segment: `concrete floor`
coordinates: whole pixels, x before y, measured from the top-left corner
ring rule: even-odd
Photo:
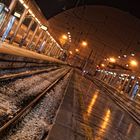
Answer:
[[[105,93],[97,87],[90,81],[81,76],[77,71],[72,77],[70,84],[66,93],[66,95],[61,106],[54,125],[51,130],[49,134],[49,136],[47,140],[140,140],[140,127],[131,117],[131,116],[118,106],[108,97],[106,93]]]

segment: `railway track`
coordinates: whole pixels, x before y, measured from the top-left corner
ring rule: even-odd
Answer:
[[[59,67],[57,67],[53,66],[55,67],[50,67],[45,69],[37,70],[30,70],[18,73],[12,74],[8,74],[1,76],[0,77],[0,85],[4,83],[5,82],[9,82],[7,81],[11,82],[20,78],[24,78],[38,74],[44,73],[45,72],[49,72],[53,70],[59,69]]]
[[[28,140],[37,139],[43,140],[47,135],[50,127],[52,124],[53,119],[58,108],[62,98],[64,94],[65,89],[68,82],[68,80],[70,76],[70,69],[66,69],[66,70],[62,72],[60,76],[55,80],[45,89],[33,100],[25,107],[20,110],[9,120],[1,127],[0,128],[0,138],[2,138],[2,140],[11,140],[20,139],[24,140],[24,139]],[[46,129],[47,127],[47,131]]]
[[[60,68],[62,69],[58,69],[52,70],[52,68],[50,72],[44,72],[37,75],[32,76],[21,79],[16,80],[3,85],[3,86],[0,87],[0,126],[1,126],[12,117],[22,108],[23,108],[31,101],[36,97],[47,87],[60,76],[63,71],[65,71],[65,68]]]
[[[58,67],[63,65],[60,63],[47,61],[40,60],[24,57],[21,56],[21,57],[13,55],[4,54],[0,53],[0,76],[7,74],[14,74],[26,71],[34,70],[39,69],[44,69],[48,67],[53,67],[57,66]]]
[[[93,80],[93,81],[98,87],[102,88],[103,92],[104,90],[105,92],[114,102],[128,113],[140,126],[140,106],[139,104],[135,102],[130,99],[127,98],[123,95],[122,95],[115,90],[108,86],[104,83],[96,79]]]

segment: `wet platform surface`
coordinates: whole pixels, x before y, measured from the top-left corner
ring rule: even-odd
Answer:
[[[134,121],[130,115],[118,106],[101,90],[90,81],[81,76],[80,73],[76,72],[73,76],[70,83],[66,93],[66,95],[64,99],[58,114],[54,125],[49,135],[48,140],[140,140],[140,126]]]

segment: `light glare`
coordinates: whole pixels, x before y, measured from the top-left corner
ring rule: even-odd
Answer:
[[[110,62],[115,63],[116,61],[116,59],[112,57],[109,59]]]
[[[136,60],[131,60],[130,62],[131,66],[137,66],[138,64]]]

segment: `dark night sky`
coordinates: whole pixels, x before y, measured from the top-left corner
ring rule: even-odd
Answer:
[[[128,12],[133,15],[139,18],[140,18],[140,1],[138,0],[35,0],[38,5],[42,11],[43,13],[47,18],[48,19],[56,15],[61,12],[77,6],[86,5],[104,5],[113,7],[118,8],[127,12]]]
[[[98,64],[106,58],[113,56],[117,57],[118,55],[123,56],[124,54],[129,55],[133,53],[137,54],[135,56],[140,62],[139,52],[140,44],[139,46],[140,26],[140,20],[137,19],[138,18],[140,19],[140,5],[138,1],[134,0],[35,0],[37,4],[40,8],[48,20],[49,24],[49,30],[52,36],[60,43],[59,38],[63,35],[61,34],[66,34],[70,31],[72,40],[69,44],[70,51],[75,52],[75,48],[80,48],[80,54],[83,58],[87,58],[91,50],[95,50],[93,55],[92,58],[96,63],[94,65]],[[79,45],[82,40],[86,40],[88,43],[88,47],[82,50]],[[78,7],[80,6],[86,6],[84,7]],[[124,63],[129,63],[125,61]],[[96,61],[95,59],[96,56]]]

